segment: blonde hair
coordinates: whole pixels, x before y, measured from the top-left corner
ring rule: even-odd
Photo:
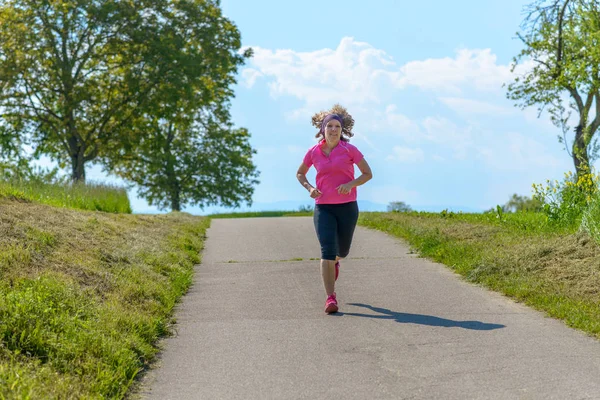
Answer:
[[[343,121],[342,126],[342,131],[341,140],[348,142],[350,138],[354,136],[352,129],[354,125],[354,120],[352,116],[347,112],[346,108],[339,104],[335,104],[330,110],[326,111],[321,111],[317,113],[312,116],[312,125],[319,129],[319,130],[315,136],[316,138],[323,137],[324,135],[321,129],[323,120],[327,115],[331,114],[335,114],[339,116]]]

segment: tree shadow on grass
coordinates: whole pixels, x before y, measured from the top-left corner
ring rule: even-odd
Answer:
[[[504,328],[505,325],[480,322],[481,321],[457,321],[428,315],[404,313],[400,312],[395,312],[385,308],[375,307],[367,304],[357,303],[347,303],[350,305],[365,308],[380,314],[378,315],[344,312],[339,315],[361,317],[377,319],[385,319],[394,320],[400,323],[408,323],[422,325],[444,327],[450,328],[454,327],[473,330],[492,330]]]

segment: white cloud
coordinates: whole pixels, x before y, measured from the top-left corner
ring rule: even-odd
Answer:
[[[254,46],[254,55],[250,62],[250,67],[242,70],[242,78],[248,87],[252,87],[258,79],[266,79],[273,97],[284,96],[291,96],[302,100],[310,110],[320,107],[327,107],[336,102],[352,105],[381,104],[398,90],[412,86],[425,90],[444,91],[454,93],[460,93],[467,88],[485,92],[502,90],[502,84],[512,79],[509,65],[498,65],[496,56],[489,49],[477,50],[466,49],[458,50],[454,58],[432,59],[413,61],[399,67],[385,51],[364,42],[360,42],[351,37],[344,37],[336,49],[322,49],[309,52],[298,52],[287,49],[270,50]]]
[[[356,120],[355,131],[362,136],[368,136],[375,148],[382,138],[397,136],[406,143],[419,143],[424,140],[449,145],[455,152],[454,157],[465,158],[465,149],[470,142],[470,132],[460,131],[452,124],[437,117],[428,117],[419,123],[406,114],[399,111],[396,105],[397,97],[403,90],[412,87],[441,94],[440,101],[460,114],[508,115],[510,110],[492,103],[469,99],[460,94],[464,92],[482,92],[496,100],[503,91],[501,84],[510,81],[512,76],[509,65],[498,65],[496,56],[488,49],[479,50],[461,49],[452,57],[412,61],[400,66],[384,51],[364,42],[357,41],[351,37],[344,37],[335,49],[321,49],[310,52],[299,52],[288,49],[273,50],[256,47],[248,69],[242,70],[242,81],[249,88],[261,81],[266,83],[273,98],[288,96],[300,100],[302,105],[285,113],[286,117],[291,120],[309,121],[313,113],[330,107],[335,103],[340,103],[348,108]],[[519,66],[521,71],[527,66]]]
[[[471,125],[460,129],[455,123],[445,118],[429,117],[422,122],[424,132],[421,136],[423,139],[450,149],[453,151],[453,157],[459,159],[466,159],[469,150],[473,143],[472,132],[473,129]]]
[[[479,50],[463,49],[458,51],[455,58],[428,59],[423,61],[413,61],[402,66],[400,77],[397,82],[398,86],[403,87],[410,85],[416,86],[422,89],[441,90],[460,93],[464,87],[472,87],[481,91],[497,91],[501,89],[503,83],[509,82],[511,78],[510,65],[496,65],[497,57],[488,49]]]
[[[478,146],[476,150],[476,158],[481,160],[493,169],[503,171],[525,171],[533,169],[560,170],[564,165],[564,159],[560,159],[552,155],[549,150],[541,143],[516,132],[510,132],[504,135],[500,135],[493,139],[487,141],[486,145]]]
[[[267,77],[272,97],[289,95],[305,101],[310,108],[327,107],[336,102],[355,104],[378,103],[384,88],[390,83],[384,72],[396,65],[385,52],[375,48],[367,43],[355,41],[353,38],[347,37],[342,39],[337,49],[323,49],[310,52],[296,52],[292,50],[272,50],[254,47],[254,55],[250,62],[249,72],[242,71],[242,77],[248,85],[253,85],[258,77]]]
[[[247,69],[242,70],[242,78],[244,83],[247,88],[252,88],[254,85],[257,79],[263,76],[264,76],[261,72],[255,69],[249,68],[245,68]]]
[[[471,99],[455,97],[440,97],[439,100],[451,109],[460,115],[465,116],[470,116],[478,114],[493,116],[504,116],[514,114],[515,110],[485,102]]]
[[[398,107],[394,104],[388,104],[383,112],[377,109],[365,115],[371,122],[368,128],[370,132],[375,132],[385,134],[392,134],[400,136],[407,141],[413,141],[419,130],[418,124],[402,113],[397,112]]]
[[[423,128],[422,139],[437,147],[433,148],[427,147],[428,152],[436,151],[431,159],[440,162],[445,161],[447,155],[461,161],[470,158],[480,160],[492,170],[501,171],[524,171],[533,169],[560,170],[564,164],[561,159],[552,154],[552,150],[540,142],[517,132],[511,132],[505,133],[501,131],[486,129],[471,123],[464,126],[459,126],[447,119],[430,117],[425,119],[422,123]]]
[[[519,170],[528,166],[556,166],[556,159],[548,154],[540,143],[517,134],[503,135],[495,129],[469,120],[465,125],[437,114],[435,99],[462,116],[520,116],[531,119],[531,110],[524,114],[508,107],[502,84],[511,82],[514,76],[510,65],[498,64],[496,55],[489,49],[461,49],[452,57],[418,60],[399,65],[385,51],[350,37],[344,37],[336,48],[302,52],[286,49],[267,49],[256,47],[248,68],[242,71],[242,79],[247,86],[251,87],[262,82],[267,85],[273,98],[285,96],[300,100],[300,107],[286,111],[286,117],[293,120],[301,119],[307,123],[314,112],[325,109],[338,102],[347,107],[356,120],[355,130],[358,141],[363,140],[377,154],[401,162],[424,162],[424,148],[437,163],[452,159],[480,158],[491,168],[502,170],[511,168]],[[414,98],[421,103],[404,111],[395,104],[411,104],[400,98],[410,88],[428,92]],[[432,109],[417,119],[413,117],[416,109],[426,107],[428,95]],[[532,62],[524,62],[516,68],[516,75],[521,74],[532,67]],[[298,149],[287,148],[288,154],[296,153]],[[258,155],[267,155],[266,148]]]
[[[423,150],[419,148],[414,149],[400,146],[396,146],[392,148],[393,155],[388,156],[387,160],[393,161],[397,161],[405,163],[414,163],[423,162],[425,158]]]

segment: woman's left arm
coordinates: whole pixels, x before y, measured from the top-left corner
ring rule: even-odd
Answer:
[[[338,186],[337,191],[341,194],[349,194],[353,188],[362,185],[368,181],[372,178],[372,174],[371,169],[364,157],[357,165],[360,170],[362,174],[357,178],[345,184]]]
[[[372,172],[370,167],[364,157],[357,165],[362,174],[357,178],[349,183],[352,187],[356,187],[361,185],[372,179]]]

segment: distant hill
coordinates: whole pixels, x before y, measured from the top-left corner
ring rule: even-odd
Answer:
[[[430,205],[426,206],[411,206],[412,209],[416,211],[436,212],[440,212],[446,210],[454,212],[475,213],[481,213],[485,210],[472,207],[464,206],[439,205],[438,205]]]
[[[230,208],[220,207],[209,207],[202,209],[195,207],[186,208],[184,211],[196,215],[207,215],[217,213],[244,212],[273,211],[296,211],[303,207],[313,207],[315,203],[309,200],[305,201],[292,200],[290,201],[282,201],[266,203],[266,202],[253,203],[251,207]],[[473,208],[474,207],[441,205],[415,206],[411,205],[412,209],[417,211],[440,212],[445,209],[455,212],[479,213],[484,210]],[[387,211],[387,204],[383,204],[364,200],[358,200],[360,211],[383,212]],[[135,210],[136,213],[144,213],[145,211],[139,211]]]

